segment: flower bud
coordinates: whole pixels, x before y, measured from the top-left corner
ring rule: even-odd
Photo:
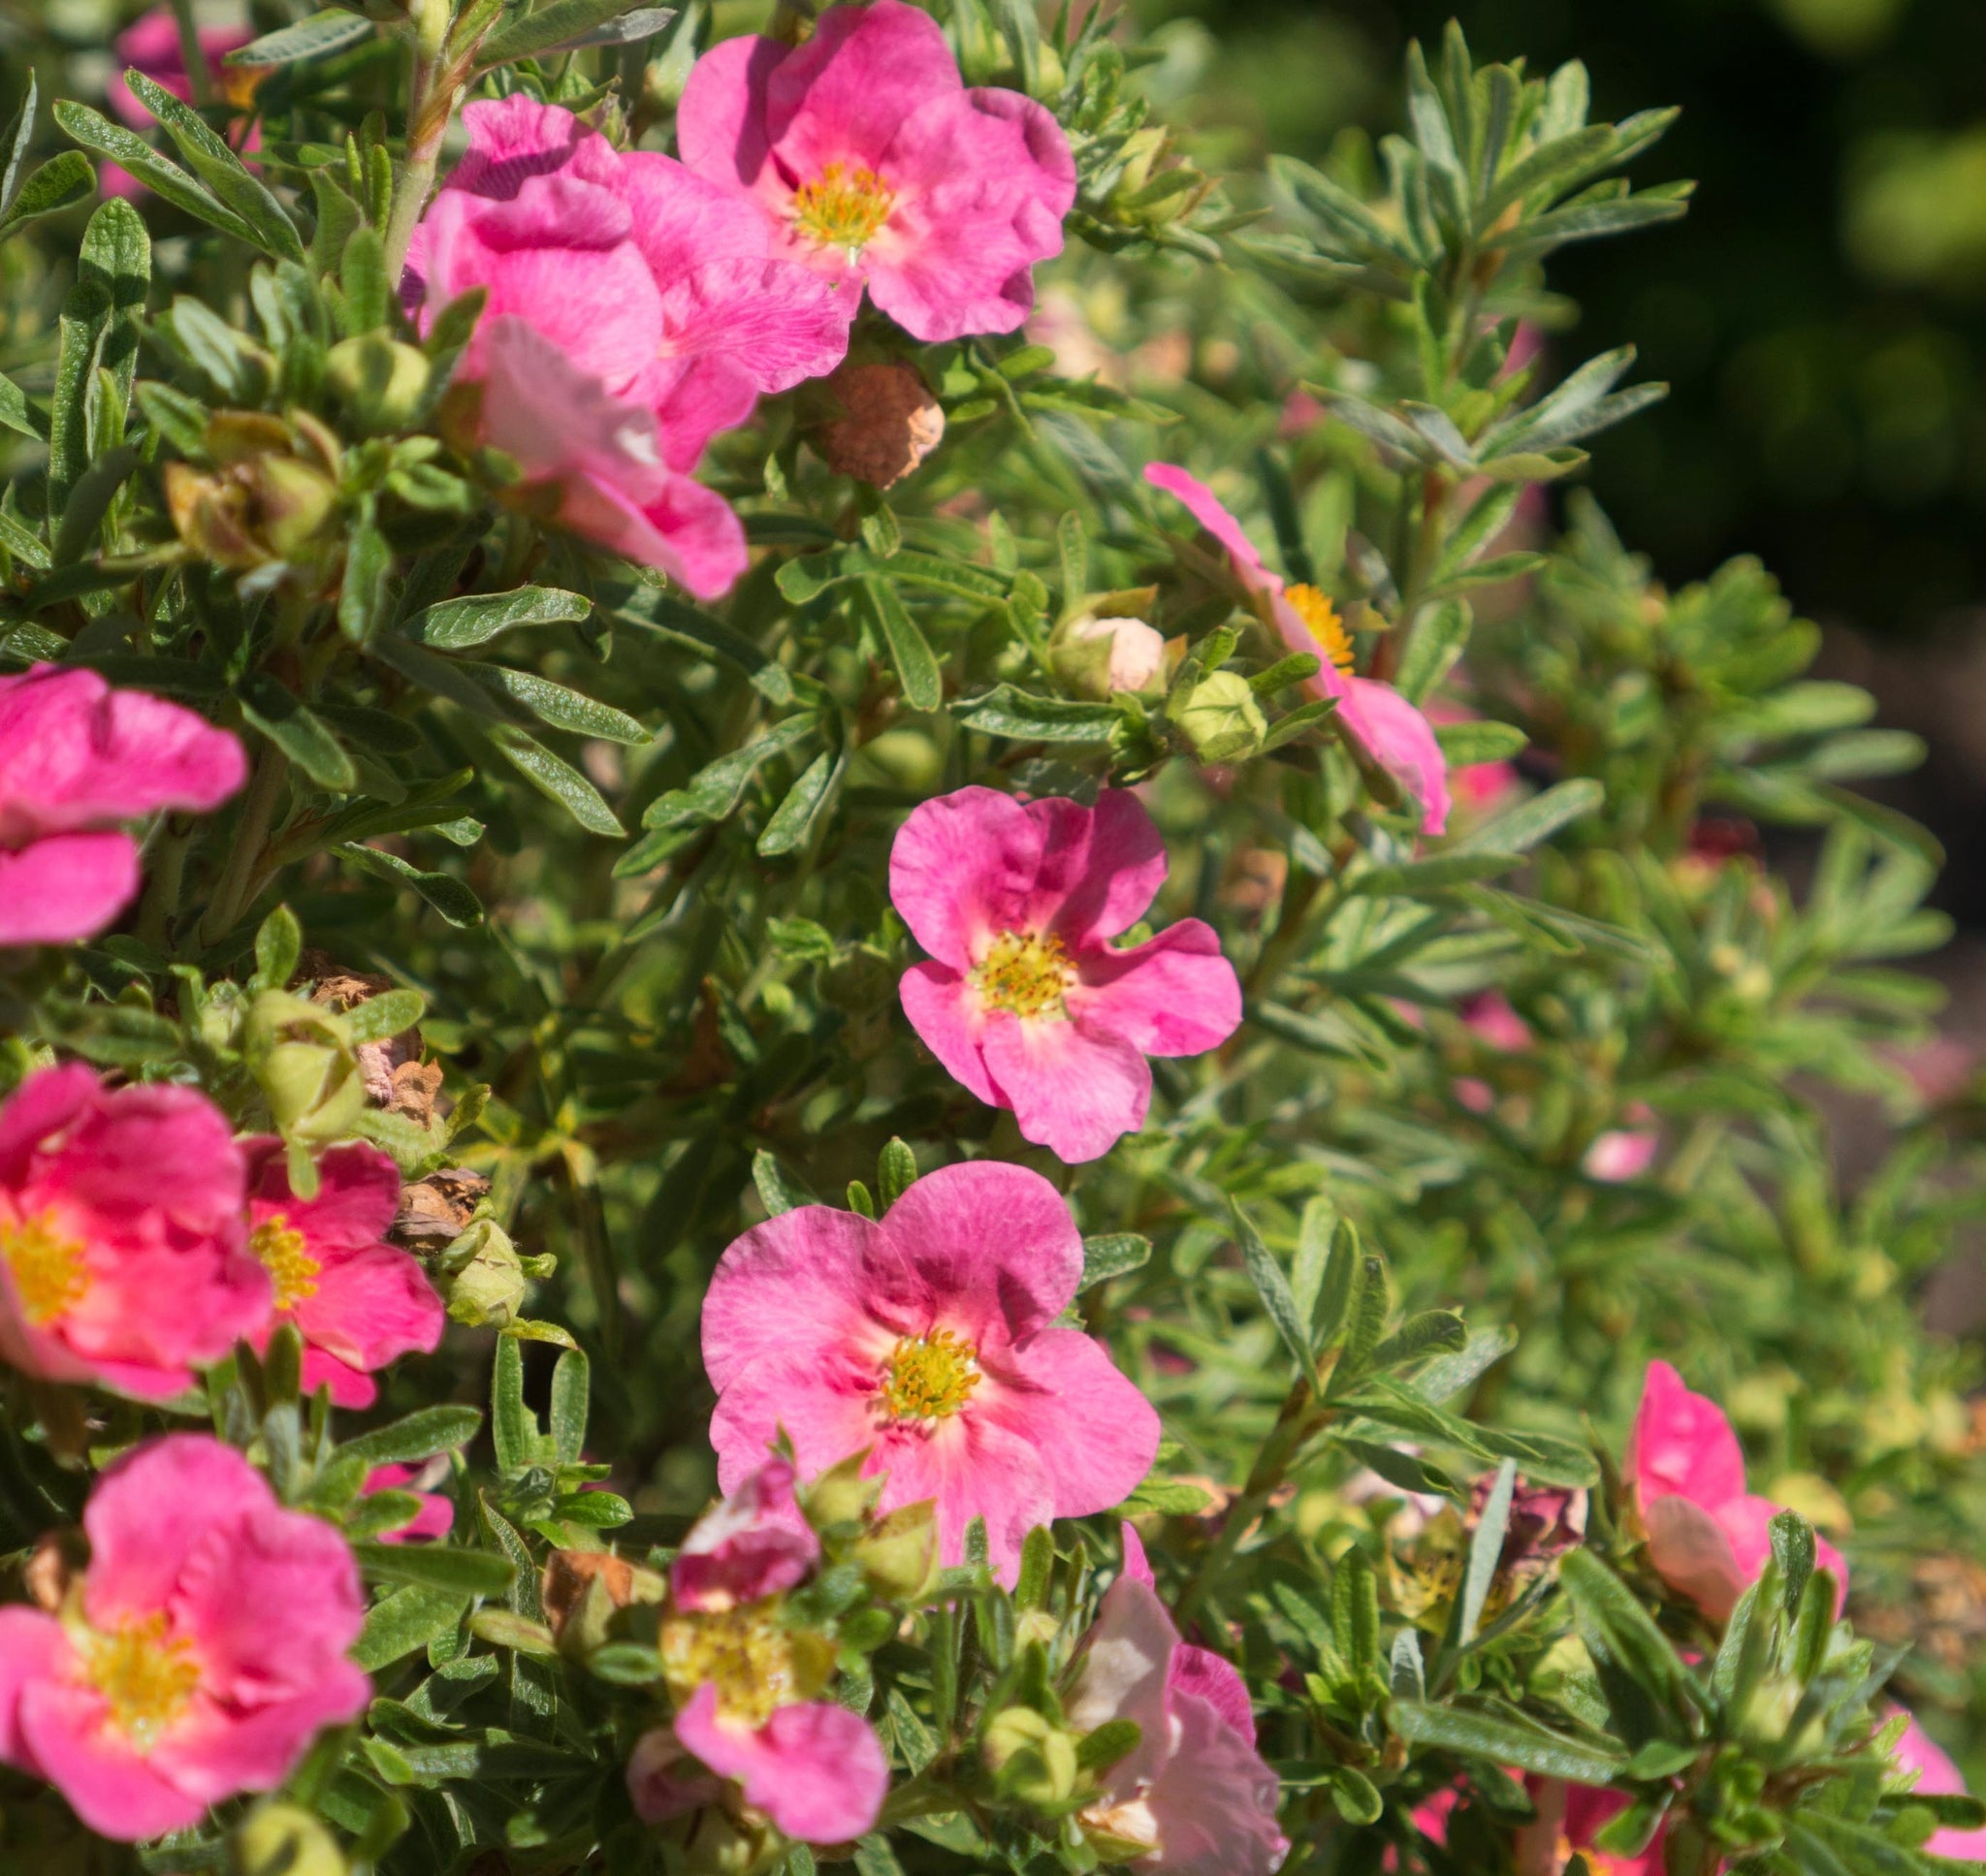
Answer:
[[[986,1728],[982,1751],[1001,1790],[1024,1803],[1044,1808],[1066,1801],[1074,1792],[1077,1773],[1076,1737],[1031,1707],[1015,1706],[997,1714]]]
[[[383,433],[402,429],[412,422],[430,387],[432,371],[428,358],[419,349],[375,331],[341,340],[328,354],[326,381],[368,433]]]
[[[861,1470],[872,1448],[865,1447],[823,1473],[804,1495],[804,1507],[810,1522],[820,1529],[863,1520],[871,1513],[886,1479],[881,1473],[864,1479]]]
[[[267,1100],[276,1128],[289,1141],[331,1142],[346,1136],[365,1103],[365,1088],[343,1020],[299,997],[283,991],[264,991],[250,1002],[243,1033],[243,1052]]]
[[[525,1298],[527,1281],[523,1263],[508,1234],[492,1220],[479,1220],[444,1250],[439,1260],[448,1313],[451,1319],[471,1326],[502,1326],[515,1319]]]
[[[865,363],[844,363],[825,380],[824,389],[833,415],[815,429],[814,440],[831,470],[879,489],[887,489],[911,474],[940,443],[946,428],[944,412],[913,365],[893,360]]]
[[[1235,761],[1257,751],[1266,732],[1266,721],[1246,680],[1237,673],[1217,670],[1169,704],[1168,713],[1201,763],[1214,764]]]
[[[234,1832],[229,1841],[229,1868],[232,1876],[346,1876],[348,1865],[334,1836],[316,1817],[295,1805],[272,1802],[261,1804]]]
[[[1061,681],[1081,695],[1101,700],[1115,692],[1143,692],[1154,686],[1167,662],[1163,635],[1141,619],[1123,617],[1098,617],[1085,613],[1068,622],[1057,634],[1050,651],[1051,663]]]
[[[938,1549],[934,1501],[927,1500],[898,1509],[880,1520],[853,1547],[853,1560],[862,1568],[874,1593],[888,1600],[908,1604],[920,1603],[928,1594],[938,1574]]]
[[[231,570],[244,571],[279,562],[315,568],[335,550],[339,453],[336,436],[304,412],[289,421],[252,411],[218,411],[209,418],[203,440],[211,467],[203,469],[185,461],[168,462],[162,471],[169,514],[181,540],[202,557]]]

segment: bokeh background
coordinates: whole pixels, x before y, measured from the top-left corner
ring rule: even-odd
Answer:
[[[1381,133],[1398,120],[1400,56],[1409,37],[1432,43],[1453,15],[1480,56],[1586,62],[1598,118],[1674,103],[1682,118],[1636,169],[1639,181],[1695,177],[1699,191],[1687,219],[1620,247],[1593,242],[1555,259],[1553,282],[1579,305],[1578,356],[1632,341],[1644,375],[1671,383],[1670,399],[1600,441],[1590,482],[1624,535],[1678,585],[1743,552],[1765,559],[1799,609],[1830,629],[1825,671],[1874,689],[1886,722],[1925,736],[1929,761],[1882,792],[1939,835],[1951,858],[1938,901],[1961,921],[1961,937],[1938,967],[1954,986],[1953,1033],[1986,1044],[1986,5],[1977,0],[1152,0],[1135,1],[1170,51],[1158,82],[1189,105],[1205,168],[1238,168],[1270,147],[1315,158],[1350,125]]]

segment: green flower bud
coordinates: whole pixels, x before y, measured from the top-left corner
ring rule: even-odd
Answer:
[[[419,349],[375,331],[345,339],[334,346],[328,356],[326,379],[332,390],[341,398],[365,431],[382,433],[403,429],[414,419],[432,380],[431,363]]]
[[[927,1500],[896,1510],[878,1522],[853,1547],[853,1556],[877,1595],[897,1603],[917,1604],[929,1594],[938,1574],[938,1549],[934,1501]]]
[[[1073,1794],[1078,1772],[1075,1736],[1033,1708],[1018,1705],[997,1714],[985,1729],[983,1754],[1001,1791],[1027,1804],[1044,1809],[1064,1802]]]
[[[454,1320],[471,1326],[501,1326],[516,1319],[525,1297],[527,1278],[522,1263],[509,1236],[493,1220],[478,1220],[445,1250],[441,1258],[448,1314]]]
[[[228,1843],[230,1876],[346,1876],[348,1865],[333,1834],[315,1816],[294,1805],[272,1802],[260,1805],[233,1833]]]
[[[250,1001],[243,1032],[243,1052],[267,1100],[277,1129],[290,1141],[330,1142],[346,1136],[366,1102],[364,1082],[343,1019],[287,991],[264,991]]]
[[[881,1474],[865,1479],[860,1471],[871,1450],[866,1447],[824,1472],[805,1494],[805,1507],[811,1522],[824,1529],[868,1518],[886,1480]]]
[[[1266,732],[1266,721],[1246,680],[1237,673],[1218,671],[1201,680],[1169,706],[1169,715],[1201,763],[1213,764],[1236,761],[1258,750]]]

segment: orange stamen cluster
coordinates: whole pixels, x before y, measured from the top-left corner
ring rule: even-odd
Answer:
[[[1297,613],[1324,657],[1341,673],[1350,675],[1354,669],[1355,653],[1351,639],[1329,597],[1314,586],[1298,584],[1286,588],[1284,596]]]

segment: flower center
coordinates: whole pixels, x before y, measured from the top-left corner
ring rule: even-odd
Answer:
[[[1066,1017],[1064,994],[1076,975],[1063,941],[1052,933],[1026,934],[1005,931],[995,938],[983,960],[973,970],[973,980],[985,1008],[1009,1011],[1019,1017]]]
[[[187,1640],[167,1636],[167,1616],[162,1612],[126,1620],[111,1633],[92,1635],[81,1645],[86,1677],[109,1702],[112,1720],[142,1753],[150,1750],[191,1699],[201,1679],[199,1665]]]
[[[267,1268],[274,1281],[276,1310],[290,1310],[317,1293],[321,1261],[308,1254],[304,1235],[291,1227],[285,1214],[275,1212],[254,1227],[249,1240],[251,1251]]]
[[[1287,587],[1284,596],[1296,611],[1327,660],[1342,673],[1350,675],[1354,667],[1355,655],[1352,642],[1329,597],[1314,586],[1299,584]]]
[[[761,1727],[779,1706],[812,1697],[824,1683],[832,1665],[832,1645],[815,1637],[801,1637],[780,1627],[775,1616],[779,1599],[773,1598],[728,1610],[671,1613],[661,1625],[660,1649],[671,1693],[680,1704],[705,1683],[716,1685],[721,1714],[753,1727]]]
[[[876,172],[864,166],[850,170],[842,161],[829,162],[817,177],[796,189],[791,213],[799,230],[821,246],[846,248],[851,257],[884,225],[893,207],[896,193]]]
[[[0,1222],[0,1254],[8,1264],[28,1324],[41,1329],[66,1314],[80,1302],[91,1285],[84,1244],[57,1229],[52,1210],[16,1222]]]
[[[900,1338],[882,1372],[880,1392],[883,1407],[892,1419],[947,1419],[961,1411],[981,1378],[976,1350],[948,1330],[940,1329],[923,1338]]]

